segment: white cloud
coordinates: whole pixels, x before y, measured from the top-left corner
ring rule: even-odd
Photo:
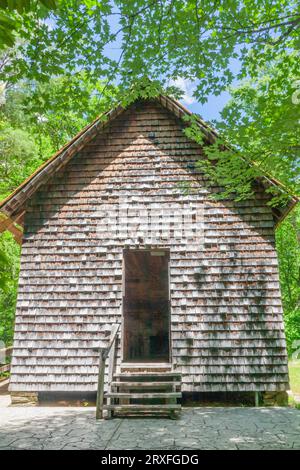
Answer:
[[[178,79],[172,80],[171,81],[170,85],[178,87],[183,92],[183,96],[181,100],[182,101],[187,104],[192,104],[196,102],[196,100],[193,96],[193,93],[195,89],[195,87],[194,83],[190,80],[180,77],[176,78]]]

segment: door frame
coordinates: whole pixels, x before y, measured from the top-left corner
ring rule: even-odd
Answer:
[[[168,313],[168,323],[169,345],[169,362],[154,362],[149,364],[154,367],[158,367],[164,365],[168,365],[172,364],[172,349],[171,326],[171,289],[170,280],[171,282],[170,273],[170,255],[171,251],[169,247],[164,247],[158,246],[154,248],[136,248],[124,247],[122,250],[122,290],[121,313],[121,337],[120,354],[120,358],[121,366],[127,365],[128,367],[137,365],[147,364],[149,363],[145,362],[126,362],[124,359],[124,351],[125,329],[124,301],[125,297],[125,259],[124,252],[128,250],[138,252],[146,252],[161,251],[168,252],[169,256],[168,257],[167,270],[168,268],[168,302],[169,306]]]

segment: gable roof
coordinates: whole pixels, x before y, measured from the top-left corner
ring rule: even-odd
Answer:
[[[26,208],[26,203],[43,184],[52,176],[64,167],[71,159],[76,154],[91,140],[113,120],[126,110],[120,105],[115,108],[97,117],[93,122],[82,129],[79,133],[43,164],[30,176],[26,179],[8,196],[0,202],[0,233],[7,229],[12,232],[19,243],[21,243],[23,218]],[[268,176],[263,176],[263,182],[266,187],[275,186],[288,195],[288,201],[285,207],[273,209],[274,218],[278,224],[299,201],[299,198],[295,196],[278,181]],[[176,100],[167,96],[161,95],[153,99],[178,118],[182,119],[186,116],[194,115]],[[197,122],[205,137],[206,143],[213,143],[219,135],[206,123],[201,119],[197,117]]]

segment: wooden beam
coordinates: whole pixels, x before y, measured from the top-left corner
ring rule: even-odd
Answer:
[[[4,214],[2,213],[0,213],[0,233],[4,232],[10,225],[12,222],[10,218]]]
[[[7,230],[10,231],[13,235],[16,242],[20,245],[22,244],[23,231],[21,227],[17,225],[18,223],[22,218],[24,214],[24,211],[16,216],[14,220],[9,217],[5,214],[4,213],[0,213],[0,233],[2,233]]]
[[[10,226],[8,230],[12,233],[16,242],[20,245],[22,245],[23,231],[19,230],[14,224]]]

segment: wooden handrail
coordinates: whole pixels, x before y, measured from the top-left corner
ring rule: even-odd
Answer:
[[[113,325],[111,333],[110,341],[108,347],[106,348],[101,348],[104,349],[106,352],[106,357],[104,358],[108,357],[110,351],[112,347],[113,346],[116,339],[117,334],[120,326],[120,323],[118,324]]]
[[[96,411],[96,419],[103,419],[103,410],[104,388],[105,366],[106,358],[112,353],[110,358],[109,377],[109,383],[111,380],[113,375],[113,371],[114,359],[115,354],[114,348],[117,335],[120,325],[120,323],[112,326],[110,341],[108,346],[104,348],[100,348],[99,361],[98,384],[97,390]]]
[[[13,348],[14,347],[10,346],[9,347],[1,349],[0,348],[0,353],[4,353],[8,354],[7,353],[12,351]]]
[[[7,372],[11,371],[10,370],[10,364],[9,359],[11,358],[12,350],[13,349],[12,346],[11,347],[5,348],[0,349],[0,373]],[[4,359],[4,360],[1,359],[5,358]]]
[[[0,374],[5,372],[9,372],[11,367],[10,364],[6,364],[1,366],[0,367]]]

